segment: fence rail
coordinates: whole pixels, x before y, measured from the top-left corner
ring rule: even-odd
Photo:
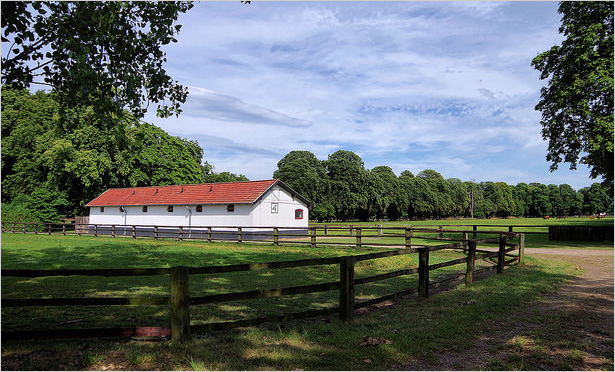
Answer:
[[[462,280],[468,285],[472,284],[475,274],[480,271],[475,269],[475,262],[496,257],[495,265],[485,268],[501,273],[506,265],[523,261],[524,238],[523,234],[504,232],[492,232],[499,234],[499,238],[468,239],[468,232],[464,231],[458,242],[432,246],[411,246],[410,231],[406,230],[402,236],[406,239],[403,248],[350,256],[217,266],[127,269],[73,270],[2,270],[2,277],[34,277],[80,275],[89,276],[119,276],[170,275],[171,292],[169,297],[129,298],[61,298],[39,299],[2,299],[2,305],[6,307],[50,306],[90,306],[115,305],[128,306],[151,305],[170,307],[170,326],[152,327],[54,330],[2,331],[2,338],[6,340],[40,338],[168,336],[174,341],[182,342],[190,339],[191,334],[275,321],[283,321],[337,313],[342,321],[351,320],[356,309],[413,293],[427,298],[430,288],[437,288],[447,283]],[[317,284],[190,297],[188,292],[190,275],[298,267],[316,265],[339,265],[339,281],[321,283]],[[202,304],[311,293],[339,290],[339,306],[243,320],[195,325],[190,325],[190,307]],[[354,278],[354,264],[361,261],[419,253],[419,266],[361,278]],[[418,286],[362,302],[355,302],[355,286],[401,276],[418,274]],[[465,257],[435,264],[429,264],[430,252],[451,248],[465,253]],[[437,281],[430,281],[430,272],[438,269],[466,263],[465,271]],[[477,250],[479,244],[498,244],[497,251]],[[519,252],[515,255],[509,254],[515,250]],[[518,242],[509,241],[518,238]]]
[[[346,246],[353,245],[358,248],[367,247],[397,247],[409,245],[412,239],[419,239],[443,241],[457,241],[471,237],[476,241],[479,236],[492,235],[498,236],[507,233],[500,230],[478,230],[478,225],[473,225],[473,230],[461,229],[456,224],[457,229],[444,229],[442,225],[435,228],[420,226],[361,226],[357,225],[339,226],[312,226],[305,228],[270,226],[256,227],[234,226],[173,226],[151,225],[120,225],[57,223],[1,223],[2,233],[31,234],[89,235],[96,237],[101,236],[162,239],[218,241],[243,243],[247,242],[270,243],[275,246],[284,245],[309,245],[313,248],[319,246]],[[398,240],[391,242],[373,239],[385,237]],[[507,232],[514,237],[520,232],[513,232],[511,227]],[[355,244],[351,244],[346,239],[351,239]]]

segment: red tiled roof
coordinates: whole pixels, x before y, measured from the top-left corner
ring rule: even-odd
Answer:
[[[197,204],[239,204],[246,203],[250,204],[256,202],[269,188],[278,183],[283,187],[293,191],[279,180],[200,184],[165,186],[122,188],[110,189],[88,203],[85,207],[110,206],[160,205]]]

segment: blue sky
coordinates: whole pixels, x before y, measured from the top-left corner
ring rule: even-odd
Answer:
[[[166,47],[168,73],[190,89],[190,94],[179,118],[159,119],[151,112],[144,118],[172,134],[198,141],[205,151],[204,159],[215,166],[215,172],[227,171],[244,174],[251,180],[270,179],[281,158],[292,150],[310,150],[320,159],[340,149],[354,151],[362,158],[367,168],[388,165],[396,172],[434,169],[447,178],[481,181],[503,181],[511,184],[535,182],[559,184],[567,183],[578,189],[600,180],[591,180],[585,165],[572,172],[565,163],[559,170],[551,173],[545,158],[547,144],[540,136],[540,113],[534,110],[544,83],[530,64],[534,57],[562,40],[556,2],[253,2],[248,5],[234,2],[197,2],[192,10],[180,17],[179,23],[183,25],[176,44]]]

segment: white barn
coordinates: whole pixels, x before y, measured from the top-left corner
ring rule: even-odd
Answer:
[[[276,227],[295,228],[304,232],[308,225],[310,202],[280,180],[255,181],[164,186],[121,188],[109,189],[86,205],[89,209],[89,225],[145,226],[183,227],[189,229],[201,227],[233,227],[262,228],[253,230]]]

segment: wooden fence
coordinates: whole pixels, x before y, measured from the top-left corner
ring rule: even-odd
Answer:
[[[463,281],[468,285],[473,282],[475,274],[482,271],[496,270],[500,274],[505,266],[517,262],[523,262],[523,252],[524,238],[523,234],[504,232],[493,232],[497,237],[481,239],[468,239],[469,231],[459,231],[462,235],[458,242],[431,246],[411,246],[412,231],[408,228],[404,233],[405,243],[402,248],[351,256],[309,259],[263,263],[251,263],[221,266],[125,269],[75,270],[2,270],[2,277],[40,277],[78,275],[87,276],[126,276],[169,275],[171,287],[170,297],[69,298],[21,299],[2,299],[2,307],[52,306],[88,306],[111,305],[132,306],[147,305],[170,306],[170,326],[156,327],[9,331],[2,331],[2,339],[7,340],[45,338],[170,336],[172,341],[182,342],[190,339],[190,334],[270,322],[278,322],[338,313],[341,320],[345,321],[353,318],[355,310],[405,295],[416,294],[427,298],[430,289],[458,281]],[[211,274],[227,272],[277,269],[316,265],[339,265],[339,281],[309,285],[190,297],[188,291],[191,274]],[[202,304],[321,292],[339,290],[339,306],[316,310],[312,310],[250,319],[190,326],[190,307]],[[358,279],[354,277],[354,266],[356,262],[417,253],[419,266]],[[418,274],[418,286],[362,302],[355,302],[355,286],[401,276]],[[435,264],[429,264],[430,252],[444,249],[464,251],[466,257]],[[442,268],[465,263],[465,271],[437,281],[430,281],[430,272]],[[489,260],[493,258],[497,260],[495,264],[475,271],[475,260]],[[476,248],[480,244],[497,244],[497,251]],[[355,235],[360,246],[361,232]],[[310,240],[316,236],[310,234]],[[512,242],[518,237],[518,242]],[[517,254],[510,253],[517,250]]]
[[[403,226],[322,225],[316,224],[307,228],[273,226],[269,227],[221,226],[172,226],[150,225],[124,225],[53,223],[1,223],[1,231],[4,233],[81,235],[141,238],[189,240],[221,241],[243,243],[250,242],[271,243],[275,246],[284,244],[297,245],[309,245],[313,248],[319,246],[349,246],[348,238],[352,240],[357,248],[368,247],[396,247],[409,245],[412,238],[446,241],[456,241],[466,239],[468,234],[476,241],[480,236],[499,235],[502,230],[478,230],[478,227],[487,225],[473,225],[473,230],[445,229],[445,227],[465,227],[466,225]],[[392,243],[376,239],[384,237],[398,239]],[[513,227],[509,226],[508,232],[513,234]],[[460,236],[451,238],[452,233]]]

